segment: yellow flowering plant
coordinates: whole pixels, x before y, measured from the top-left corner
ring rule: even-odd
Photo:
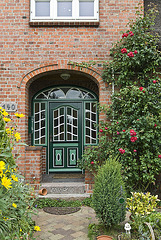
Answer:
[[[31,192],[33,191],[29,185],[23,183],[20,179],[23,176],[20,176],[16,168],[15,158],[13,156],[12,152],[12,148],[16,145],[20,143],[19,141],[21,138],[20,133],[17,132],[17,125],[19,118],[23,117],[23,114],[14,114],[17,119],[17,123],[15,124],[7,112],[1,108],[0,111],[0,238],[5,240],[10,239],[33,239],[33,233],[40,230],[38,226],[36,227],[34,223],[31,218],[31,215],[35,209],[34,204],[35,199],[31,199]],[[11,120],[6,120],[6,118]]]

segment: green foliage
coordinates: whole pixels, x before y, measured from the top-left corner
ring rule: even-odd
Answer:
[[[88,197],[82,200],[82,204],[83,206],[87,206],[92,207],[92,195],[89,196],[91,197]]]
[[[19,240],[22,236],[24,240],[30,236],[32,240],[32,236],[34,229],[34,223],[31,218],[33,211],[33,199],[31,199],[31,193],[32,189],[27,185],[24,184],[18,180],[20,176],[18,175],[13,167],[9,167],[9,165],[2,165],[3,161],[0,161],[1,172],[0,183],[0,223],[1,221],[0,229],[0,239],[15,239],[16,236]]]
[[[10,116],[4,109],[0,109],[0,239],[4,240],[21,239],[33,239],[33,233],[35,229],[31,216],[34,210],[33,205],[34,200],[30,198],[32,190],[29,185],[24,184],[20,181],[23,177],[19,175],[16,168],[15,161],[12,154],[12,148],[15,144],[20,138],[20,134],[16,132],[16,124],[14,124],[14,129],[12,124],[10,124],[11,120]],[[16,113],[17,117],[24,116]],[[10,126],[6,129],[6,124]]]
[[[37,199],[35,203],[33,204],[37,206],[35,207],[42,209],[40,208],[49,207],[80,207],[82,205],[81,201],[77,200],[74,201],[72,200],[69,201],[60,199],[52,199],[47,198],[43,199]]]
[[[99,169],[96,177],[95,178],[95,184],[93,194],[93,207],[99,220],[107,227],[111,227],[112,225],[117,224],[124,220],[125,216],[125,202],[121,204],[119,199],[124,199],[126,198],[125,193],[125,189],[123,180],[121,174],[121,164],[115,160],[111,158],[100,168]]]
[[[130,29],[122,35],[122,39],[117,42],[111,50],[111,54],[113,57],[112,61],[104,64],[104,70],[103,77],[105,81],[109,82],[114,81],[116,85],[123,87],[128,86],[134,84],[140,84],[146,86],[149,78],[156,74],[156,69],[160,64],[161,60],[161,56],[159,51],[157,50],[157,46],[158,38],[156,34],[154,34],[152,27],[154,23],[155,18],[158,12],[155,6],[151,6],[148,12],[144,17],[144,13],[141,8],[136,11],[136,20],[131,20],[128,25]],[[128,56],[131,51],[132,55]]]
[[[102,136],[99,143],[106,147],[106,153],[114,156],[118,155],[119,159],[123,166],[124,178],[129,186],[133,189],[139,189],[144,192],[150,185],[155,183],[156,177],[159,173],[161,169],[160,161],[161,153],[160,151],[161,147],[161,100],[161,86],[159,80],[156,83],[152,78],[148,88],[141,88],[137,86],[130,86],[122,89],[117,93],[114,94],[112,98],[112,105],[106,111],[108,121],[106,123],[102,123],[100,127],[102,131]]]
[[[41,209],[45,207],[79,207],[83,205],[86,206],[91,206],[92,201],[92,197],[88,197],[90,198],[86,198],[81,201],[79,200],[68,200],[58,199],[42,198],[42,199],[40,198],[35,201],[33,205],[37,207],[35,208],[39,208]]]
[[[145,193],[139,192],[132,192],[132,194],[131,198],[127,198],[127,204],[128,212],[129,210],[132,214],[132,216],[139,215],[151,214],[149,213],[154,212],[157,205],[157,202],[161,200],[159,200],[157,195],[155,196],[151,195],[149,192]]]
[[[138,10],[136,20],[129,23],[130,29],[125,33],[123,35],[122,39],[116,44],[112,50],[113,56],[113,60],[108,64],[106,64],[106,68],[104,72],[104,76],[108,82],[113,81],[119,88],[112,97],[112,103],[110,107],[105,109],[107,116],[107,122],[101,124],[100,128],[102,135],[100,139],[100,145],[106,146],[106,154],[112,155],[113,157],[117,156],[122,164],[124,179],[130,191],[136,189],[142,191],[150,190],[153,186],[155,184],[156,178],[161,170],[160,157],[161,159],[161,87],[159,71],[160,71],[159,65],[161,61],[161,57],[160,53],[157,49],[157,38],[152,33],[152,26],[154,22],[156,12],[156,8],[150,8],[148,14],[144,18]],[[131,57],[127,55],[131,50],[133,54]],[[137,53],[133,53],[136,49]]]
[[[10,139],[7,134],[6,131],[6,125],[3,119],[3,115],[0,109],[0,160],[2,160],[2,158],[5,162],[10,164],[11,165],[15,165],[15,161],[13,157],[11,148]]]
[[[96,172],[101,165],[105,162],[106,158],[106,146],[103,146],[103,143],[100,147],[100,145],[96,146],[89,146],[85,149],[84,154],[83,154],[81,159],[78,160],[78,166],[79,168],[88,170],[90,172]]]
[[[137,239],[147,240],[151,240],[151,233],[149,227],[144,223],[150,223],[150,227],[151,226],[154,233],[155,237],[156,240],[159,240],[161,235],[161,213],[160,213],[155,212],[148,215],[140,216],[142,215],[136,215],[133,217],[133,221],[130,222],[131,228],[132,226],[132,231],[136,233],[134,234],[137,234]]]
[[[97,236],[104,235],[112,236],[114,240],[119,239],[117,238],[118,234],[122,232],[122,226],[120,225],[115,225],[109,229],[107,229],[103,224],[99,224],[91,223],[93,224],[89,224],[88,229],[88,238],[91,240],[95,240]]]

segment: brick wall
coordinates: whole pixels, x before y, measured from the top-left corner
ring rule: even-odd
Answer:
[[[25,114],[25,118],[21,119],[19,126],[19,131],[23,140],[27,143],[31,143],[28,140],[28,116],[31,111],[31,100],[30,93],[37,88],[34,84],[37,80],[37,86],[39,86],[39,80],[42,76],[46,76],[44,87],[48,82],[48,74],[53,76],[51,83],[52,85],[56,84],[55,73],[61,70],[66,70],[70,71],[78,76],[84,77],[98,86],[100,103],[110,104],[111,89],[101,80],[101,67],[97,65],[91,69],[83,69],[77,68],[73,69],[73,66],[69,64],[69,61],[76,61],[80,62],[85,61],[94,60],[99,63],[105,60],[110,60],[109,53],[113,43],[121,36],[120,31],[125,31],[128,20],[135,18],[135,8],[140,2],[143,3],[143,0],[99,0],[100,18],[99,25],[79,26],[30,26],[29,21],[29,0],[3,0],[1,3],[0,26],[1,31],[0,36],[0,98],[0,102],[4,101],[12,101],[17,103],[18,107],[18,112]],[[34,156],[23,148],[21,150],[21,158],[17,161],[21,169],[25,168],[23,161],[26,155],[27,162]],[[45,158],[43,153],[43,172],[45,172]],[[40,160],[42,154],[34,152]],[[82,82],[81,81],[72,80],[78,85]],[[35,170],[41,172],[41,165]],[[32,160],[29,164],[33,165]],[[40,181],[40,176],[37,177]]]

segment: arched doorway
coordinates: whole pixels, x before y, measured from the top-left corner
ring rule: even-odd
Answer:
[[[97,131],[96,124],[98,123],[97,106],[98,98],[95,93],[88,89],[76,86],[56,86],[44,89],[35,94],[32,100],[32,144],[36,146],[45,146],[47,151],[46,162],[46,173],[59,172],[77,172],[82,171],[77,166],[77,161],[81,156],[86,145],[97,145]]]

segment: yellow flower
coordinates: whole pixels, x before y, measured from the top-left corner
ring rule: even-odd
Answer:
[[[22,232],[22,229],[20,227],[20,232]]]
[[[16,140],[17,141],[21,139],[20,133],[16,132],[14,136],[15,136]]]
[[[18,118],[24,117],[24,114],[20,114],[16,113],[14,115]]]
[[[7,134],[11,135],[12,134],[12,130],[10,128],[6,128],[6,130]]]
[[[3,175],[3,170],[0,170],[0,177],[4,176]]]
[[[4,170],[5,168],[5,162],[4,161],[0,161],[0,170]]]
[[[11,188],[13,187],[9,185],[13,184],[11,182],[11,180],[4,176],[1,181],[3,182],[1,184],[7,189]]]
[[[17,205],[14,203],[11,205],[15,208],[17,208]]]
[[[40,227],[38,226],[34,226],[34,230],[37,231],[41,231]]]
[[[12,120],[10,119],[5,117],[3,118],[5,122],[8,122]]]
[[[3,116],[8,116],[9,115],[3,108],[2,113]]]
[[[11,174],[12,179],[17,182],[18,182],[18,177],[15,177],[17,176],[13,174],[12,176]]]

